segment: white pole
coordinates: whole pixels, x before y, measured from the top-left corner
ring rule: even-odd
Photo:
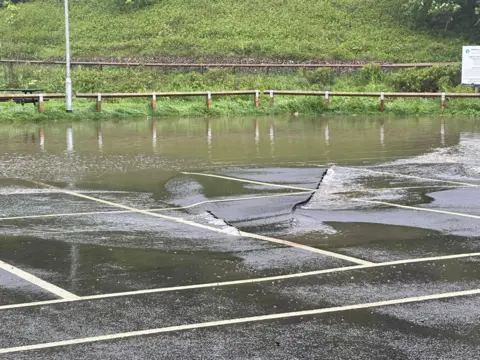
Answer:
[[[69,17],[68,4],[68,0],[64,0],[65,10],[65,25],[66,47],[66,75],[65,86],[65,90],[66,112],[72,112],[72,85],[70,71],[70,52],[69,29]]]

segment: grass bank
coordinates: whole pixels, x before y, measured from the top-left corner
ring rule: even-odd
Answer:
[[[70,2],[70,12],[72,47],[72,56],[77,58],[88,57],[171,59],[183,58],[194,61],[199,61],[219,58],[293,60],[371,60],[401,62],[444,61],[458,61],[461,55],[461,45],[469,40],[458,34],[444,33],[440,31],[414,28],[413,23],[404,13],[403,2],[395,0],[319,0],[315,1],[293,0],[258,1],[254,0],[231,1],[225,0],[136,0],[129,3],[146,6],[125,6],[125,0],[83,0]],[[15,9],[0,9],[0,58],[10,58],[47,59],[64,57],[63,2],[56,0],[32,0],[16,5]]]

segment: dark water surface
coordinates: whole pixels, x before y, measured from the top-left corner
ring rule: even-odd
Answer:
[[[0,269],[0,348],[6,348],[173,326],[471,290],[480,288],[480,155],[480,122],[462,118],[263,117],[255,118],[171,119],[98,123],[0,125],[0,259],[5,265]],[[1,355],[9,359],[472,359],[480,359],[480,297],[452,297],[448,299],[257,322],[58,347]],[[44,288],[12,274],[5,266],[11,265],[74,294],[82,296],[265,277],[391,261],[399,264],[270,281],[7,309],[1,306],[59,298]],[[401,260],[428,258],[434,259],[402,264]],[[471,254],[457,259],[441,258],[456,254]]]

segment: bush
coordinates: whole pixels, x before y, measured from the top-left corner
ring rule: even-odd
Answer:
[[[307,81],[312,85],[320,85],[325,86],[332,85],[334,84],[336,79],[336,75],[335,71],[330,68],[319,68],[315,70],[307,72],[306,75]]]
[[[453,66],[435,66],[430,68],[416,69],[409,69],[401,70],[391,77],[391,84],[396,91],[415,92],[436,92],[441,91],[458,86],[461,82],[461,74],[459,65]]]
[[[383,81],[384,77],[384,72],[382,68],[379,64],[373,63],[371,63],[366,65],[362,68],[360,72],[360,76],[364,83],[368,83],[375,84],[378,82]]]
[[[123,11],[129,10],[132,9],[139,9],[147,7],[152,5],[156,3],[158,1],[156,0],[115,0],[115,6],[119,9]]]

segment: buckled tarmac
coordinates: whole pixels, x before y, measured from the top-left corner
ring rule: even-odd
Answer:
[[[441,142],[430,134],[437,120],[425,120],[419,129],[390,140],[394,143],[346,154],[347,138],[338,136],[338,148],[332,148],[332,136],[315,151],[328,150],[328,160],[353,157],[355,164],[325,165],[324,158],[312,152],[318,144],[308,131],[298,130],[298,140],[279,126],[274,149],[271,136],[258,148],[260,153],[288,147],[273,160],[250,154],[241,160],[228,160],[223,154],[231,136],[218,137],[220,152],[214,153],[212,145],[190,164],[186,149],[173,149],[166,141],[163,157],[123,142],[124,148],[108,153],[108,131],[104,131],[101,156],[95,157],[88,139],[72,154],[52,148],[50,154],[39,151],[22,158],[22,167],[13,161],[18,151],[33,151],[19,143],[7,143],[6,153],[1,155],[0,177],[0,259],[3,265],[0,271],[0,359],[115,359],[119,358],[264,359],[475,359],[480,347],[480,296],[480,210],[477,199],[480,180],[467,150],[477,148],[477,134],[467,125],[470,136],[462,137],[455,126]],[[121,151],[134,152],[125,157],[129,168],[116,174]],[[201,136],[189,138],[188,146],[195,150]],[[377,164],[362,166],[357,163],[368,156]],[[376,129],[374,122],[366,122],[366,136]],[[118,140],[129,133],[117,130],[113,139]],[[24,167],[34,158],[43,166]],[[210,162],[215,156],[221,159],[219,167]],[[229,158],[241,157],[241,148]],[[305,163],[289,164],[294,157]],[[388,126],[381,137],[389,139]],[[70,174],[61,167],[73,165]],[[144,163],[130,160],[144,156]],[[82,156],[92,157],[91,165]]]

